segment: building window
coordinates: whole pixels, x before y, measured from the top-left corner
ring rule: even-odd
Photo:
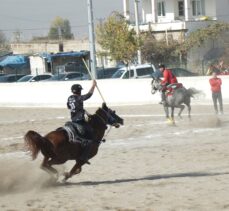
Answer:
[[[158,16],[165,16],[165,2],[163,1],[159,2],[158,3]]]
[[[184,16],[184,1],[178,1],[178,15],[180,16]]]
[[[192,0],[192,6],[193,16],[196,16],[205,15],[204,12],[204,0]]]

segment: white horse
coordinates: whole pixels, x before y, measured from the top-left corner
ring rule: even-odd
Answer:
[[[178,115],[181,119],[181,114],[185,107],[185,104],[188,108],[188,116],[190,120],[191,118],[191,107],[190,105],[191,101],[191,97],[192,97],[196,94],[198,94],[202,92],[193,88],[186,89],[185,87],[181,86],[180,87],[175,84],[173,85],[169,85],[172,90],[173,88],[173,92],[170,94],[166,94],[166,96],[165,103],[163,104],[167,120],[173,123],[174,123],[174,109],[176,108],[180,108]],[[160,91],[161,93],[162,88],[161,81],[159,78],[155,78],[153,77],[151,84],[151,93],[154,94],[158,91]],[[169,106],[171,109],[171,115],[169,115]]]

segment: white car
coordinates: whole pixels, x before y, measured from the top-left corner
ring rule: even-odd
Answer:
[[[50,79],[44,80],[47,81],[67,81],[72,80],[70,81],[75,80],[86,80],[90,79],[88,75],[84,73],[78,72],[64,72],[62,73],[56,74],[49,78]]]
[[[20,78],[17,82],[35,82],[45,80],[51,77],[53,75],[49,74],[42,74],[38,75],[35,75],[37,76],[31,75],[26,75]]]
[[[153,73],[157,70],[153,64],[143,64],[141,65],[134,65],[126,67],[123,67],[117,70],[112,76],[113,80],[114,78],[121,79],[128,79],[145,78],[151,78]]]

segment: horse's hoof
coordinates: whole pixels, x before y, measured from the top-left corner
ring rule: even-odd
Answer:
[[[171,125],[175,125],[175,123],[174,119],[170,118],[168,118],[167,121],[168,124]]]
[[[64,177],[60,182],[62,183],[66,183],[67,181],[68,180]]]
[[[64,172],[64,175],[63,173],[64,179],[63,177],[62,182],[66,182],[69,177],[70,179],[70,175],[69,172]]]

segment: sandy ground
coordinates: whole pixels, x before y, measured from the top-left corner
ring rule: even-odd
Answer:
[[[114,108],[118,114],[125,119],[125,125],[118,129],[112,128],[106,136],[107,142],[101,145],[97,156],[91,159],[91,165],[84,166],[82,172],[68,180],[67,184],[59,183],[51,183],[48,175],[39,168],[42,157],[41,153],[37,160],[33,161],[23,148],[23,137],[26,132],[31,129],[36,131],[43,135],[62,125],[70,118],[67,109],[23,108],[0,108],[0,176],[1,180],[0,187],[0,210],[17,211],[48,211],[65,210],[69,211],[98,210],[116,210],[120,211],[141,210],[208,210],[229,210],[229,143],[228,138],[229,132],[228,128],[229,124],[229,106],[225,106],[225,114],[220,116],[213,115],[213,105],[193,105],[192,110],[192,121],[189,121],[186,115],[176,121],[176,126],[171,126],[166,123],[162,107],[158,105],[144,105],[140,106],[127,106]],[[73,161],[68,161],[65,165],[56,166],[60,172],[69,170],[73,165]],[[96,109],[90,107],[89,111],[93,113]]]

